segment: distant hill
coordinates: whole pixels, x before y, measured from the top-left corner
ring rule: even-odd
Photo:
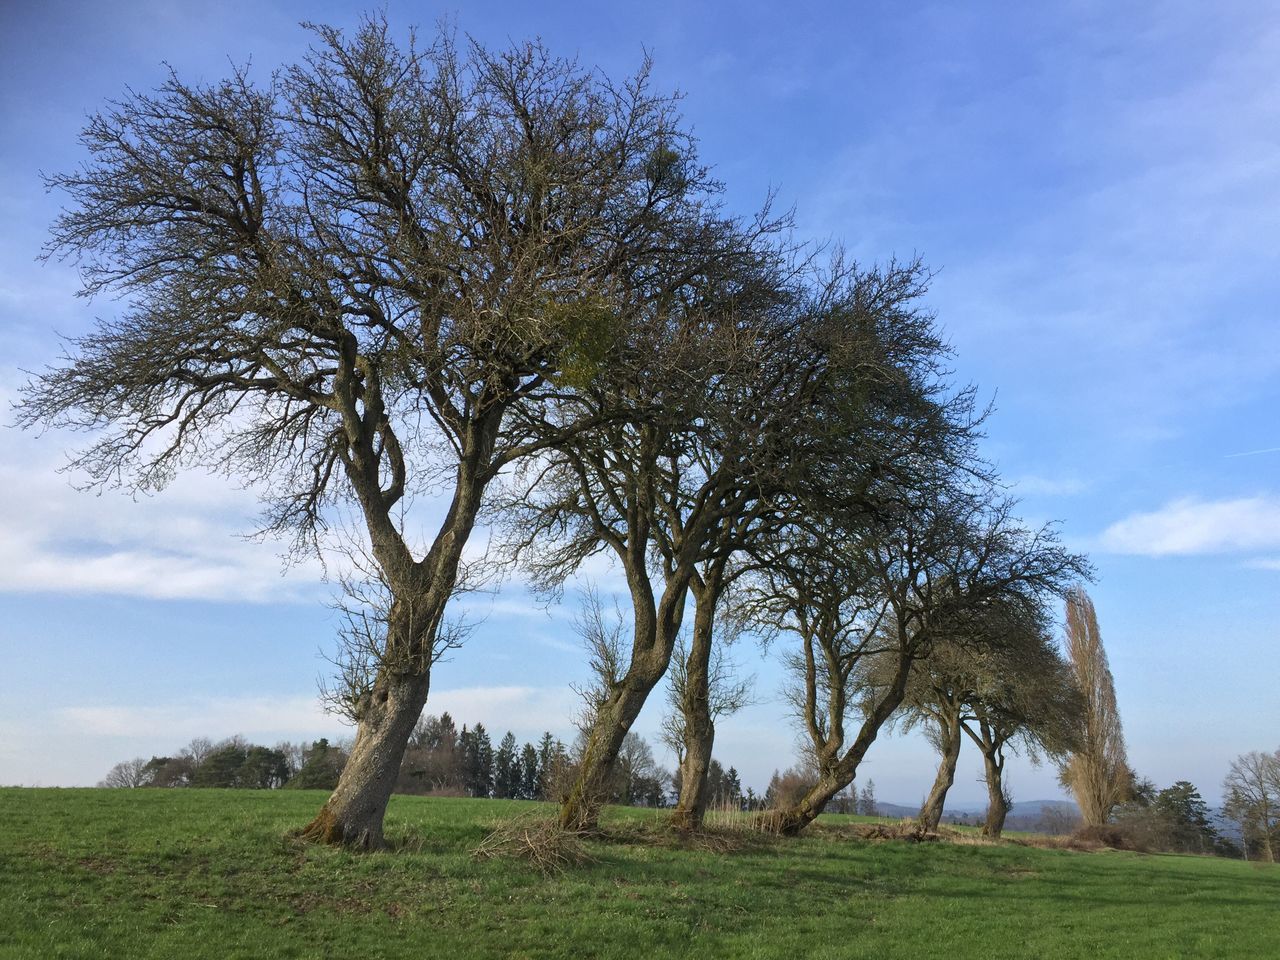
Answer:
[[[1074,802],[1067,800],[1031,800],[1015,802],[1006,820],[1006,828],[1012,830],[1055,832],[1066,829],[1079,820],[1078,808]],[[945,807],[944,822],[967,824],[980,823],[986,811],[986,804],[972,803]],[[877,808],[880,816],[888,818],[908,818],[916,816],[919,811],[919,804],[907,805],[890,802],[877,802]]]

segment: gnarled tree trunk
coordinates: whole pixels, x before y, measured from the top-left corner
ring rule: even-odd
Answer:
[[[939,736],[942,747],[942,755],[934,783],[921,809],[917,819],[920,830],[929,833],[937,832],[944,810],[945,797],[953,784],[962,741],[961,730],[958,719],[945,717],[938,718]]]
[[[354,746],[334,791],[317,816],[301,833],[302,837],[319,842],[344,845],[367,851],[384,847],[383,823],[388,802],[398,777],[407,742],[427,700],[430,674],[402,676],[388,675],[379,677],[360,721]]]
[[[607,800],[616,763],[622,743],[651,692],[668,668],[682,618],[687,576],[683,585],[668,585],[659,604],[654,604],[652,591],[641,561],[628,575],[634,610],[633,646],[630,664],[626,674],[610,687],[593,718],[577,776],[567,795],[562,798],[559,822],[563,830],[588,831],[597,828],[600,809]]]
[[[832,702],[831,728],[824,742],[814,741],[819,758],[820,780],[791,808],[771,813],[770,826],[785,835],[796,835],[821,814],[832,798],[854,781],[857,769],[882,728],[904,699],[912,657],[904,650],[899,657],[893,677],[870,711],[865,715],[854,741],[844,753],[839,753],[844,742],[842,708],[843,700],[838,698]],[[812,738],[817,730],[815,719],[817,689],[815,672],[810,670],[806,679],[806,705],[807,721]]]
[[[670,821],[677,829],[691,831],[701,829],[709,800],[708,778],[715,732],[710,700],[710,664],[714,632],[715,604],[722,587],[722,579],[718,573],[694,588],[696,605],[692,640],[686,662],[684,698],[681,705],[684,729],[684,756],[680,767],[681,791]]]
[[[302,838],[371,851],[384,846],[383,821],[411,733],[426,704],[441,620],[457,583],[460,559],[476,519],[487,477],[480,465],[489,462],[502,412],[496,409],[471,436],[472,447],[460,465],[449,510],[426,557],[415,562],[390,517],[376,482],[376,467],[368,469],[369,455],[355,456],[349,469],[366,514],[383,585],[392,598],[372,689],[361,692],[356,704],[357,735],[335,790],[316,817],[301,832]]]
[[[989,803],[984,824],[981,831],[983,836],[995,839],[1000,838],[1006,818],[1011,807],[1002,782],[1003,758],[991,753],[984,753],[984,768],[989,797]]]

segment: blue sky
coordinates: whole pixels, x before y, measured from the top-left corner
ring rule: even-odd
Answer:
[[[1020,496],[1029,521],[1060,520],[1069,543],[1091,554],[1100,575],[1093,592],[1113,667],[1133,765],[1161,785],[1188,778],[1212,799],[1233,755],[1280,746],[1280,706],[1274,679],[1280,588],[1280,246],[1280,10],[1263,3],[883,3],[773,5],[386,4],[393,25],[431,28],[442,15],[489,44],[541,35],[552,48],[622,76],[650,50],[660,85],[685,91],[684,110],[737,209],[748,212],[774,187],[807,237],[840,239],[864,261],[919,253],[938,271],[928,299],[956,350],[956,374],[997,399],[985,449]],[[154,498],[78,493],[57,469],[73,437],[5,432],[0,459],[0,783],[92,784],[119,758],[172,751],[196,735],[302,739],[344,731],[314,705],[333,625],[319,563],[282,570],[279,544],[244,541],[254,517],[253,494],[215,477],[188,475]],[[66,170],[82,158],[75,138],[86,114],[126,89],[154,87],[168,62],[187,80],[212,80],[249,58],[260,75],[299,56],[309,41],[299,19],[354,25],[361,5],[259,3],[47,3],[5,7],[0,49],[0,399],[9,400],[24,374],[57,357],[59,333],[79,333],[115,306],[78,300],[73,269],[34,261],[59,200],[44,193],[37,172]],[[430,706],[530,739],[546,727],[567,736],[582,668],[564,609],[542,610],[514,584],[475,602],[486,618],[471,643],[436,672]],[[795,755],[773,660],[744,645],[736,656],[757,679],[757,705],[723,724],[717,754],[759,788]],[[866,767],[883,799],[916,802],[933,776],[931,752],[919,739],[893,737],[874,746]],[[1058,796],[1052,772],[1022,764],[1012,772],[1015,800]],[[981,799],[977,755],[964,754],[956,801]],[[651,738],[661,712],[653,705],[639,726]]]

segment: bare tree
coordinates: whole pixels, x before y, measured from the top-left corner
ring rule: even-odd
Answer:
[[[148,766],[148,761],[143,758],[139,757],[131,760],[123,761],[114,765],[98,786],[106,788],[135,788],[145,786],[150,780],[151,771]]]
[[[952,642],[942,641],[933,645],[929,655],[913,664],[905,691],[901,712],[896,719],[904,731],[922,726],[926,738],[940,755],[939,766],[929,792],[917,816],[919,830],[928,833],[936,832],[943,816],[946,796],[953,785],[964,736],[961,725],[974,684],[975,668],[979,655]],[[871,697],[892,681],[897,669],[896,652],[891,651],[876,658],[870,667],[868,693]]]
[[[1246,850],[1251,842],[1256,844],[1264,861],[1274,863],[1276,845],[1280,836],[1280,750],[1273,754],[1254,751],[1242,755],[1233,760],[1228,774],[1224,781],[1224,814],[1240,825]]]
[[[723,565],[716,559],[690,585],[695,601],[692,643],[686,643],[682,635],[677,641],[669,675],[668,700],[669,712],[663,717],[662,740],[677,756],[680,790],[672,820],[677,829],[692,830],[700,826],[710,799],[709,782],[715,723],[720,719],[732,715],[750,703],[754,677],[738,678],[736,666],[727,654],[726,645],[739,631],[741,623],[726,623],[724,617],[716,618],[713,597],[721,590],[716,578],[723,577]],[[718,618],[721,630],[729,635],[714,641]]]
[[[647,65],[620,85],[530,43],[495,52],[441,35],[426,49],[395,44],[386,23],[374,17],[350,37],[322,25],[307,59],[255,85],[243,69],[211,87],[190,85],[173,76],[155,93],[130,93],[90,119],[82,137],[90,162],[48,181],[71,199],[53,227],[47,253],[80,262],[86,296],[112,292],[126,298],[122,313],[71,344],[66,361],[28,383],[17,413],[22,426],[49,424],[93,430],[97,438],[74,462],[94,482],[151,491],[184,467],[206,466],[258,485],[266,503],[264,530],[291,533],[298,549],[319,548],[330,513],[349,509],[362,529],[390,598],[376,670],[353,709],[358,733],[337,788],[304,835],[368,849],[382,845],[382,819],[409,735],[426,701],[440,623],[488,485],[504,468],[579,428],[570,421],[532,437],[526,428],[538,407],[591,381],[635,318],[659,314],[701,259],[714,259],[715,185],[700,165],[671,98],[650,92]],[[445,507],[439,527],[419,541],[405,517],[416,497],[442,493]]]
[[[1128,763],[1113,681],[1092,601],[1081,586],[1075,586],[1067,597],[1066,606],[1067,652],[1077,687],[1085,700],[1079,746],[1060,767],[1060,781],[1074,793],[1084,824],[1099,827],[1108,821],[1114,808],[1128,797],[1133,779]]]
[[[588,744],[578,786],[562,808],[562,823],[581,829],[624,734],[669,664],[691,590],[698,589],[705,616],[712,619],[727,578],[717,571],[793,511],[783,504],[801,489],[825,488],[832,463],[864,482],[887,463],[912,464],[920,446],[909,434],[938,415],[931,401],[942,347],[929,315],[916,304],[926,278],[918,262],[866,269],[835,259],[829,272],[789,271],[787,257],[760,248],[774,228],[762,218],[727,245],[737,250],[720,277],[711,276],[676,323],[658,328],[639,345],[632,362],[616,365],[597,391],[582,391],[571,402],[591,404],[584,416],[601,421],[600,428],[577,433],[535,470],[514,531],[517,548],[535,579],[550,586],[560,582],[588,556],[603,549],[612,552],[627,578],[634,614],[631,656]],[[703,630],[691,647],[691,690],[701,686],[712,635]],[[701,740],[684,758],[709,758],[713,726],[705,715],[685,727]],[[694,706],[710,702],[704,690],[688,698]],[[686,778],[696,787],[706,775]],[[604,416],[621,405],[625,414]]]
[[[725,303],[735,296],[752,302],[776,296],[773,291],[755,292],[757,261],[770,255],[755,249],[776,226],[762,218],[750,227],[726,224],[714,242],[723,252],[724,272],[692,277],[672,313],[640,328],[599,380],[567,399],[557,418],[545,421],[543,429],[556,432],[562,419],[597,424],[560,443],[540,462],[530,461],[511,504],[508,538],[512,551],[537,584],[553,594],[589,555],[608,550],[624,570],[631,601],[630,649],[596,708],[575,784],[562,803],[561,823],[574,830],[590,828],[609,785],[620,745],[648,695],[666,671],[682,623],[690,582],[725,517],[737,518],[752,499],[738,471],[728,470],[692,483],[683,478],[700,467],[689,460],[689,438],[702,414],[760,352],[749,325],[739,323],[740,312]]]
[[[935,781],[917,819],[922,831],[936,831],[941,820],[946,796],[953,783],[962,740],[966,733],[982,752],[989,802],[983,835],[999,837],[1011,803],[1003,775],[1006,749],[1023,749],[1037,762],[1042,754],[1059,757],[1076,745],[1082,704],[1071,673],[1047,633],[1049,614],[1044,603],[1014,604],[996,602],[981,610],[968,623],[969,636],[946,637],[933,644],[927,656],[916,662],[908,682],[900,717],[906,729],[921,723],[941,757]],[[872,697],[893,669],[892,657],[884,658],[872,667]]]
[[[1053,529],[1027,530],[1012,517],[1010,502],[993,502],[980,490],[967,493],[956,491],[895,519],[879,532],[864,527],[859,540],[820,538],[801,550],[790,547],[791,560],[778,565],[760,602],[781,628],[795,634],[801,648],[791,655],[792,700],[816,757],[820,779],[792,808],[779,812],[776,827],[786,833],[797,833],[819,815],[833,796],[853,782],[858,766],[881,730],[903,701],[914,662],[928,656],[934,643],[957,637],[976,647],[983,642],[985,613],[993,604],[1032,609],[1044,594],[1065,590],[1067,582],[1087,571],[1085,560],[1062,549]],[[869,672],[873,661],[891,665],[874,684]],[[856,721],[857,733],[850,738],[845,731]],[[859,720],[851,715],[854,704],[861,705]]]
[[[1000,838],[1012,802],[1004,772],[1007,751],[1022,750],[1037,764],[1042,756],[1061,758],[1080,745],[1085,705],[1072,672],[1046,630],[1048,616],[1032,616],[1031,618],[1016,617],[1003,625],[1003,634],[984,657],[978,682],[967,702],[969,713],[960,724],[982,753],[989,801],[982,832],[985,837]]]

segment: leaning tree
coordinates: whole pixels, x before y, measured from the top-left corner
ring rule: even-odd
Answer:
[[[981,750],[989,801],[983,835],[998,837],[1011,804],[1003,776],[1007,751],[1023,750],[1036,761],[1042,754],[1058,759],[1077,745],[1083,705],[1070,670],[1048,633],[1049,615],[1047,604],[995,602],[985,606],[965,621],[964,632],[941,638],[930,645],[929,654],[913,666],[899,718],[906,729],[920,724],[940,754],[939,771],[917,818],[920,829],[935,832],[941,820],[946,796],[953,783],[962,740],[966,734]],[[873,666],[871,692],[877,691],[894,668],[892,656]]]
[[[668,669],[691,593],[696,603],[681,709],[685,735],[677,826],[696,828],[705,809],[714,727],[708,688],[716,607],[736,574],[731,561],[796,514],[795,504],[826,497],[833,469],[848,478],[844,492],[855,501],[878,474],[919,473],[922,438],[938,431],[939,357],[945,352],[929,315],[918,303],[927,276],[918,261],[864,267],[835,258],[828,270],[792,266],[786,251],[771,242],[777,226],[761,216],[739,231],[723,261],[724,271],[689,286],[679,303],[587,388],[566,399],[568,421],[597,423],[552,445],[545,456],[528,464],[529,480],[510,510],[512,544],[537,583],[554,588],[595,552],[609,551],[625,575],[634,613],[630,652],[597,702],[578,779],[564,799],[561,823],[578,830],[593,824],[617,750],[648,695]]]
[[[653,318],[686,282],[719,257],[716,193],[668,97],[650,92],[646,68],[620,85],[530,43],[497,52],[440,35],[428,48],[398,44],[376,17],[350,36],[323,26],[308,57],[256,84],[243,69],[208,87],[170,78],[155,93],[130,93],[91,118],[81,137],[90,157],[81,168],[48,179],[70,202],[53,226],[47,255],[78,260],[86,293],[123,296],[123,310],[71,344],[63,362],[29,382],[17,411],[21,424],[70,426],[96,432],[74,463],[94,482],[148,490],[162,486],[180,469],[202,465],[258,485],[265,502],[264,529],[292,534],[297,549],[321,549],[334,512],[353,518],[387,601],[372,664],[349,697],[358,734],[338,786],[305,835],[364,848],[381,846],[383,817],[408,738],[426,702],[440,624],[488,487],[504,468],[579,428],[563,419],[550,434],[527,432],[533,409],[590,382],[637,317]],[[443,498],[442,520],[425,538],[409,509],[417,497]]]
[[[773,814],[777,830],[796,834],[820,814],[832,797],[853,782],[860,763],[884,726],[903,702],[915,662],[928,657],[934,644],[957,636],[979,642],[985,613],[997,603],[1025,608],[1040,603],[1044,594],[1065,591],[1068,583],[1088,570],[1084,559],[1063,549],[1053,529],[1028,530],[1012,516],[1012,503],[992,500],[990,488],[949,485],[906,512],[853,527],[831,523],[785,543],[763,580],[755,603],[777,628],[792,635],[799,645],[787,658],[792,678],[791,699],[817,763],[819,780],[792,805]],[[879,678],[872,677],[872,665],[880,666]]]
[[[1071,670],[1042,622],[1037,624],[1020,616],[1007,623],[1004,642],[997,642],[987,656],[968,704],[970,715],[962,720],[962,728],[981,751],[989,801],[981,834],[999,839],[1012,802],[1004,778],[1005,758],[1010,751],[1022,750],[1035,761],[1042,756],[1059,759],[1078,746],[1082,735],[1084,701]]]

